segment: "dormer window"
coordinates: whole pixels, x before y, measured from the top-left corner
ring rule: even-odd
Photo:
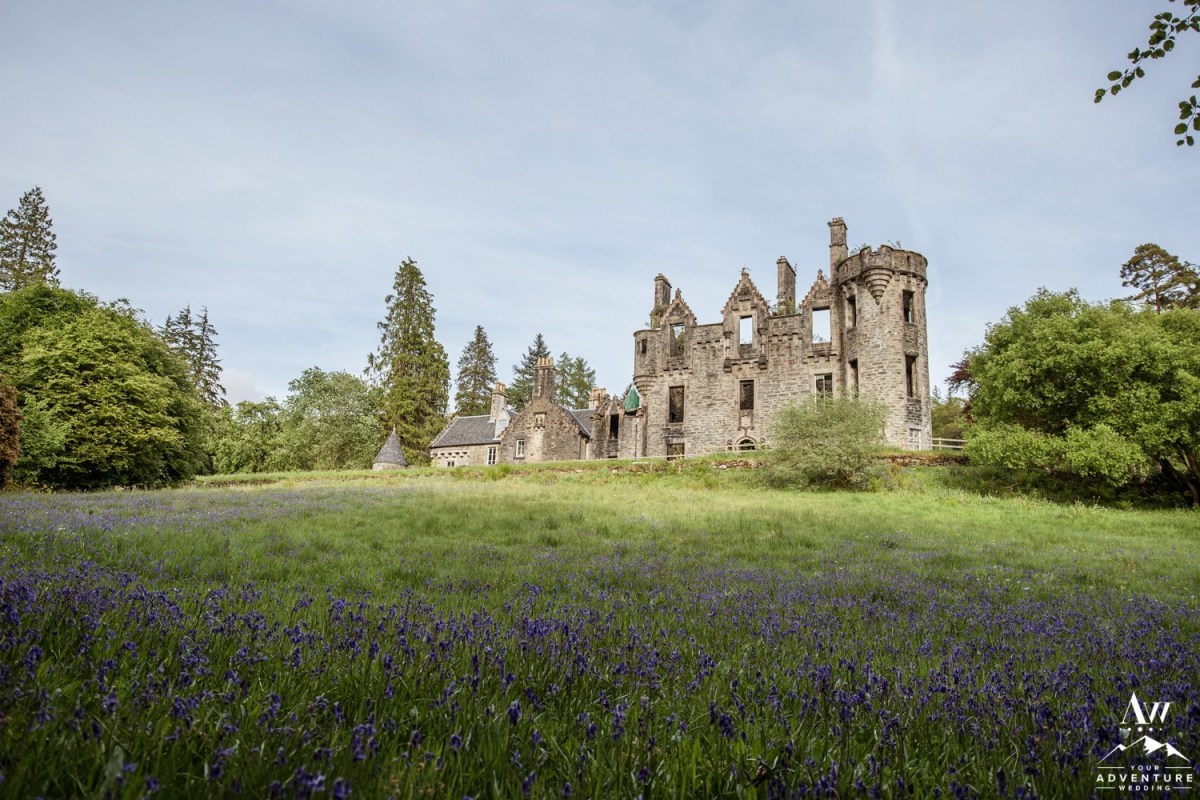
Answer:
[[[683,353],[685,326],[681,323],[677,323],[669,325],[669,335],[670,339],[669,346],[669,353],[671,357],[680,357]]]
[[[753,316],[743,316],[739,318],[739,344],[744,345],[753,345]]]

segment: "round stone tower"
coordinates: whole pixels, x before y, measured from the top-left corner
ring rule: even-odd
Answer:
[[[931,413],[926,314],[927,261],[921,254],[883,244],[877,250],[867,247],[851,254],[846,251],[846,225],[840,217],[831,221],[831,283],[835,302],[840,303],[841,350],[845,385],[849,392],[880,399],[889,409],[885,432],[889,444],[912,449],[931,449]]]

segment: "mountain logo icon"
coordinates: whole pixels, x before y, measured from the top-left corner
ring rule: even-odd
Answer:
[[[1142,754],[1149,755],[1164,749],[1167,757],[1175,756],[1190,764],[1190,760],[1174,747],[1168,743],[1158,741],[1149,736],[1144,736],[1126,745],[1120,743],[1100,760],[1104,761],[1114,754],[1131,750],[1139,750]]]

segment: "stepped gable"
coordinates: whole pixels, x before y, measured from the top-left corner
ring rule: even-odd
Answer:
[[[750,301],[754,307],[760,309],[766,317],[770,312],[770,305],[757,288],[750,277],[748,269],[743,268],[739,279],[722,310],[722,316],[729,315],[734,308],[743,308],[742,303]]]
[[[689,324],[696,325],[696,317],[690,307],[683,298],[680,290],[676,289],[672,300],[665,311],[662,316],[662,320],[684,321]]]

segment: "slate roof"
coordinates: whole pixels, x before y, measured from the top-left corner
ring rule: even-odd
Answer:
[[[591,416],[593,412],[591,409],[579,409],[577,410],[569,410],[568,412],[578,425],[583,433],[590,439],[592,435],[591,424]]]
[[[451,423],[431,444],[431,448],[464,446],[495,443],[499,441],[499,437],[496,433],[496,424],[490,420],[489,415],[456,417]]]
[[[394,428],[375,458],[373,463],[387,463],[408,466],[408,463],[405,457]]]

